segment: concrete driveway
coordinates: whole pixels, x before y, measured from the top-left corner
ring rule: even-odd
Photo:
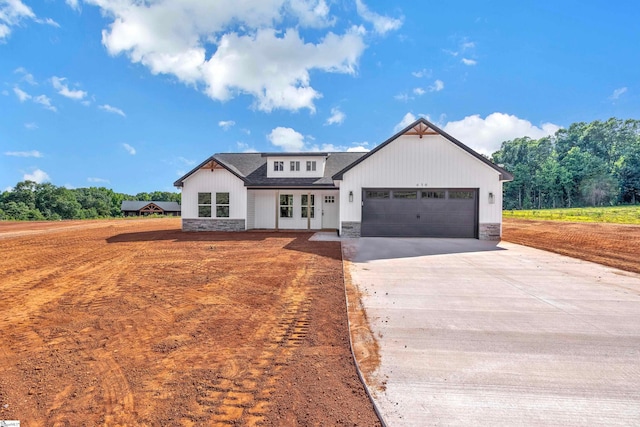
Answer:
[[[362,238],[342,242],[353,282],[360,291],[371,329],[379,344],[381,361],[368,387],[388,426],[463,425],[539,425],[588,426],[638,425],[640,421],[640,275],[630,273],[514,244],[461,239],[418,239]]]

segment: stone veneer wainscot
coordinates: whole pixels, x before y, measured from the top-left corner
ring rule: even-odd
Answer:
[[[245,219],[234,219],[206,218],[190,219],[182,218],[182,227],[183,231],[245,231]]]
[[[484,240],[499,241],[501,238],[501,225],[498,223],[479,223],[479,240]]]

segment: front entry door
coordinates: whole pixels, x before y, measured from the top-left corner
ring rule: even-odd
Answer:
[[[322,198],[322,229],[338,229],[338,204],[337,195],[328,195],[324,194]]]

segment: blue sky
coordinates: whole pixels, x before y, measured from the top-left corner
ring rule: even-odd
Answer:
[[[503,140],[523,136],[539,138],[573,122],[640,117],[640,1],[477,1],[265,0],[206,1],[202,0],[0,0],[0,191],[26,179],[71,187],[104,186],[129,194],[157,190],[174,191],[173,181],[215,152],[330,150],[334,151],[371,149],[418,116],[425,116],[469,146],[487,155],[497,150]]]

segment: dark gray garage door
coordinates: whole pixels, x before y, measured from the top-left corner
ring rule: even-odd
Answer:
[[[477,189],[363,189],[363,198],[361,232],[361,236],[412,237],[438,237],[477,238],[477,221],[478,204]]]

